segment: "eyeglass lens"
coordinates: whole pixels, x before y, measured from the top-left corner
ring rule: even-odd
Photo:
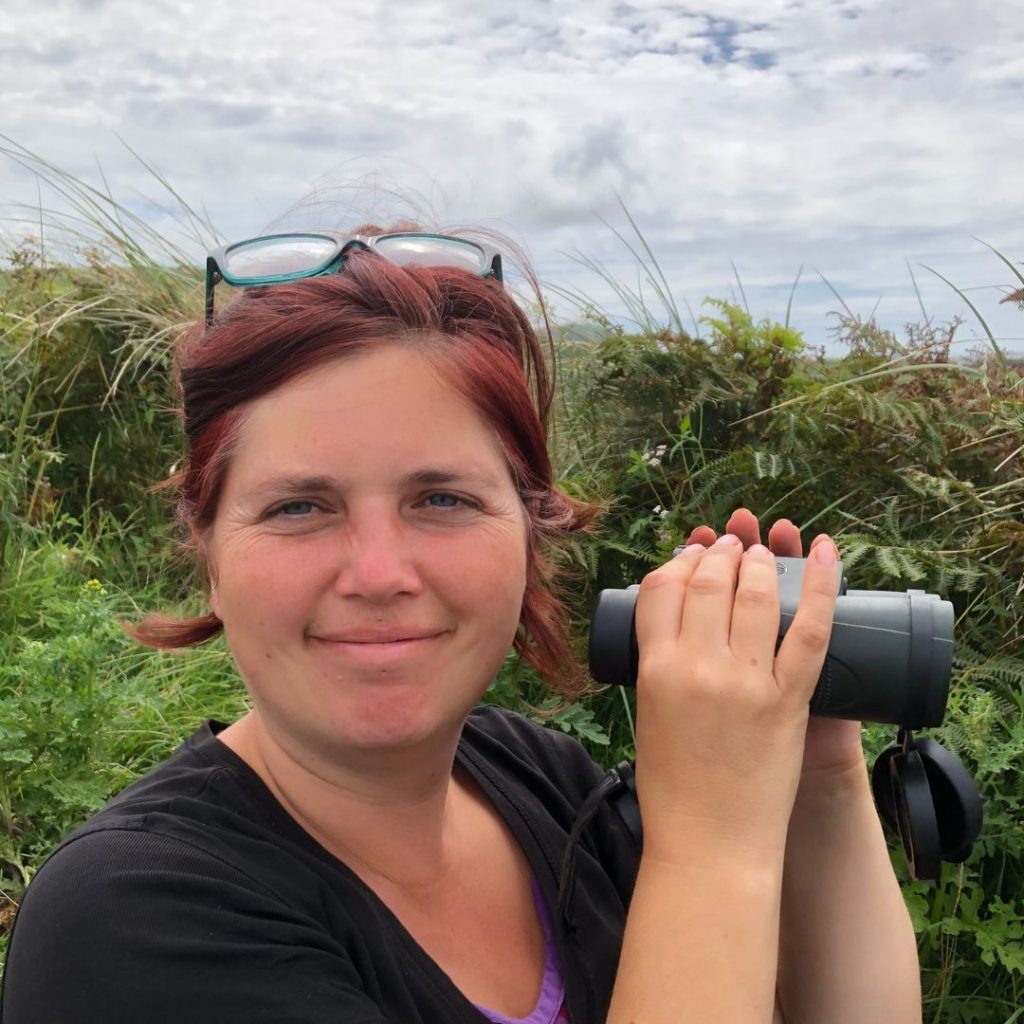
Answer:
[[[480,275],[485,271],[483,251],[471,242],[455,239],[435,237],[397,236],[378,239],[374,246],[378,253],[394,263],[404,265],[457,267]]]
[[[226,257],[225,272],[232,277],[252,279],[299,273],[317,268],[327,261],[336,252],[336,245],[329,239],[312,237],[292,236],[273,239],[258,239],[230,249]]]

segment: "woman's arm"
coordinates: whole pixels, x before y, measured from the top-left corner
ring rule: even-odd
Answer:
[[[708,549],[693,547],[646,577],[637,598],[636,626],[640,660],[637,682],[637,792],[644,823],[644,849],[630,907],[608,1020],[609,1024],[701,1024],[721,1020],[736,1024],[767,1024],[772,1020],[778,968],[780,912],[787,831],[800,778],[810,696],[824,660],[835,601],[835,562],[831,543],[809,561],[797,614],[777,653],[779,602],[775,560],[766,548],[756,546],[744,554],[738,539],[729,536]]]
[[[860,740],[860,723],[814,719],[808,723],[800,782],[789,823],[782,891],[778,988],[774,1024],[861,1024],[917,1022],[921,1020],[919,968],[913,931],[892,868],[870,791]],[[803,557],[800,529],[786,519],[777,521],[769,532],[769,548],[778,556]],[[740,508],[730,518],[725,530],[740,537],[745,548],[761,542],[759,522],[749,509]],[[712,544],[718,535],[707,525],[693,529],[687,543]],[[811,542],[811,555],[818,544],[833,542],[821,534]]]
[[[684,841],[680,845],[680,859],[673,862],[643,856],[632,898],[608,1021],[612,1024],[704,1024],[715,1021],[770,1024],[777,965],[782,858],[725,845],[695,849]]]
[[[779,970],[779,998],[786,1024],[878,1024],[918,1024],[921,1020],[920,974],[914,931],[892,868],[870,787],[863,756],[858,763],[835,772],[803,773],[790,821],[783,878]],[[812,729],[839,725],[848,726],[852,723],[811,723]]]

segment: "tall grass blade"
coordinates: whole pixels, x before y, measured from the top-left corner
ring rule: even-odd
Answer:
[[[743,307],[748,316],[750,316],[750,308],[745,293],[739,273],[734,261],[730,257],[730,265],[736,280]]]
[[[617,193],[616,197],[622,210],[643,248],[654,269],[661,286],[658,290],[659,296],[665,304],[667,310],[672,317],[678,331],[682,331],[681,320],[674,299],[671,287],[661,268],[660,264],[646,239],[622,198]]]
[[[827,278],[818,270],[818,275],[832,293],[843,308],[851,320],[856,320],[855,315],[840,294]]]
[[[1010,270],[1017,278],[1023,286],[1024,284],[1024,276],[1017,266],[1010,261],[1004,254],[990,244],[979,238],[974,238],[996,255]]]
[[[911,265],[909,259],[905,261],[909,273],[925,326],[930,326],[931,320],[927,313],[919,287]]]
[[[778,403],[771,407],[733,421],[729,426],[734,426],[751,420],[776,413],[785,408],[819,399],[824,395],[834,391],[848,388],[854,384],[904,373],[916,373],[921,371],[937,369],[953,370],[966,376],[983,377],[983,370],[954,363],[931,363],[902,366],[888,366],[851,377],[826,386],[815,392],[802,394]]]
[[[784,327],[789,328],[791,320],[792,305],[796,290],[801,278],[802,272],[804,268],[802,263],[799,268],[789,294],[784,321]]]
[[[647,260],[643,259],[621,233],[610,224],[606,224],[641,264],[647,269],[648,261],[653,269],[652,282],[659,297],[669,315],[676,330],[683,334],[681,318],[674,300],[671,288],[656,258],[645,237],[621,197],[617,193],[616,198],[625,216],[646,254]]]
[[[997,343],[994,335],[981,314],[962,290],[940,273],[927,265],[921,264],[924,269],[928,270],[943,281],[967,304],[978,320],[986,334],[1000,364],[1003,369],[1007,369],[1007,363],[1005,355]]]

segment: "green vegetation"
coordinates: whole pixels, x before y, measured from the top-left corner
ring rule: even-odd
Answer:
[[[938,887],[904,880],[904,891],[919,934],[928,1021],[1011,1023],[1024,999],[1024,563],[1024,368],[993,343],[963,362],[949,357],[957,326],[911,325],[902,339],[849,315],[838,322],[847,355],[828,361],[787,326],[755,320],[739,306],[709,301],[705,318],[685,328],[648,253],[638,252],[648,278],[667,309],[660,321],[637,299],[643,328],[632,334],[591,312],[591,341],[558,343],[563,395],[554,443],[561,480],[571,492],[608,503],[603,532],[561,553],[578,573],[574,613],[581,638],[596,590],[636,581],[702,522],[720,528],[735,507],[748,506],[766,523],[784,515],[803,526],[805,542],[822,530],[838,538],[849,576],[858,588],[933,591],[955,602],[958,643],[949,713],[937,737],[961,755],[983,791],[987,826],[971,860],[945,869]],[[127,640],[117,623],[153,608],[195,613],[204,603],[189,566],[175,557],[166,496],[149,490],[181,456],[180,432],[170,409],[168,345],[177,327],[200,310],[200,273],[167,247],[151,258],[143,253],[142,230],[100,194],[76,193],[96,230],[75,257],[55,266],[31,243],[14,248],[0,277],[0,946],[26,884],[52,845],[130,780],[166,756],[205,717],[231,719],[245,707],[222,642],[182,655],[143,650]],[[633,755],[630,696],[615,688],[559,709],[522,667],[510,659],[490,695],[577,735],[608,765]],[[893,730],[866,729],[872,752],[889,743]]]

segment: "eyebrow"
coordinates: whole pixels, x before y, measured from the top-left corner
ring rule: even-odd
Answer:
[[[465,482],[479,486],[494,487],[498,486],[498,481],[488,473],[476,470],[449,470],[441,468],[425,468],[407,475],[402,482],[406,484],[413,484],[421,486],[442,486],[448,484]]]
[[[254,496],[272,495],[287,495],[307,493],[341,492],[345,490],[344,480],[324,475],[284,475],[265,480],[256,485],[251,492]],[[474,470],[461,470],[427,467],[408,474],[399,481],[401,486],[417,486],[426,487],[459,484],[473,485],[493,489],[500,486],[494,477],[487,473]]]

